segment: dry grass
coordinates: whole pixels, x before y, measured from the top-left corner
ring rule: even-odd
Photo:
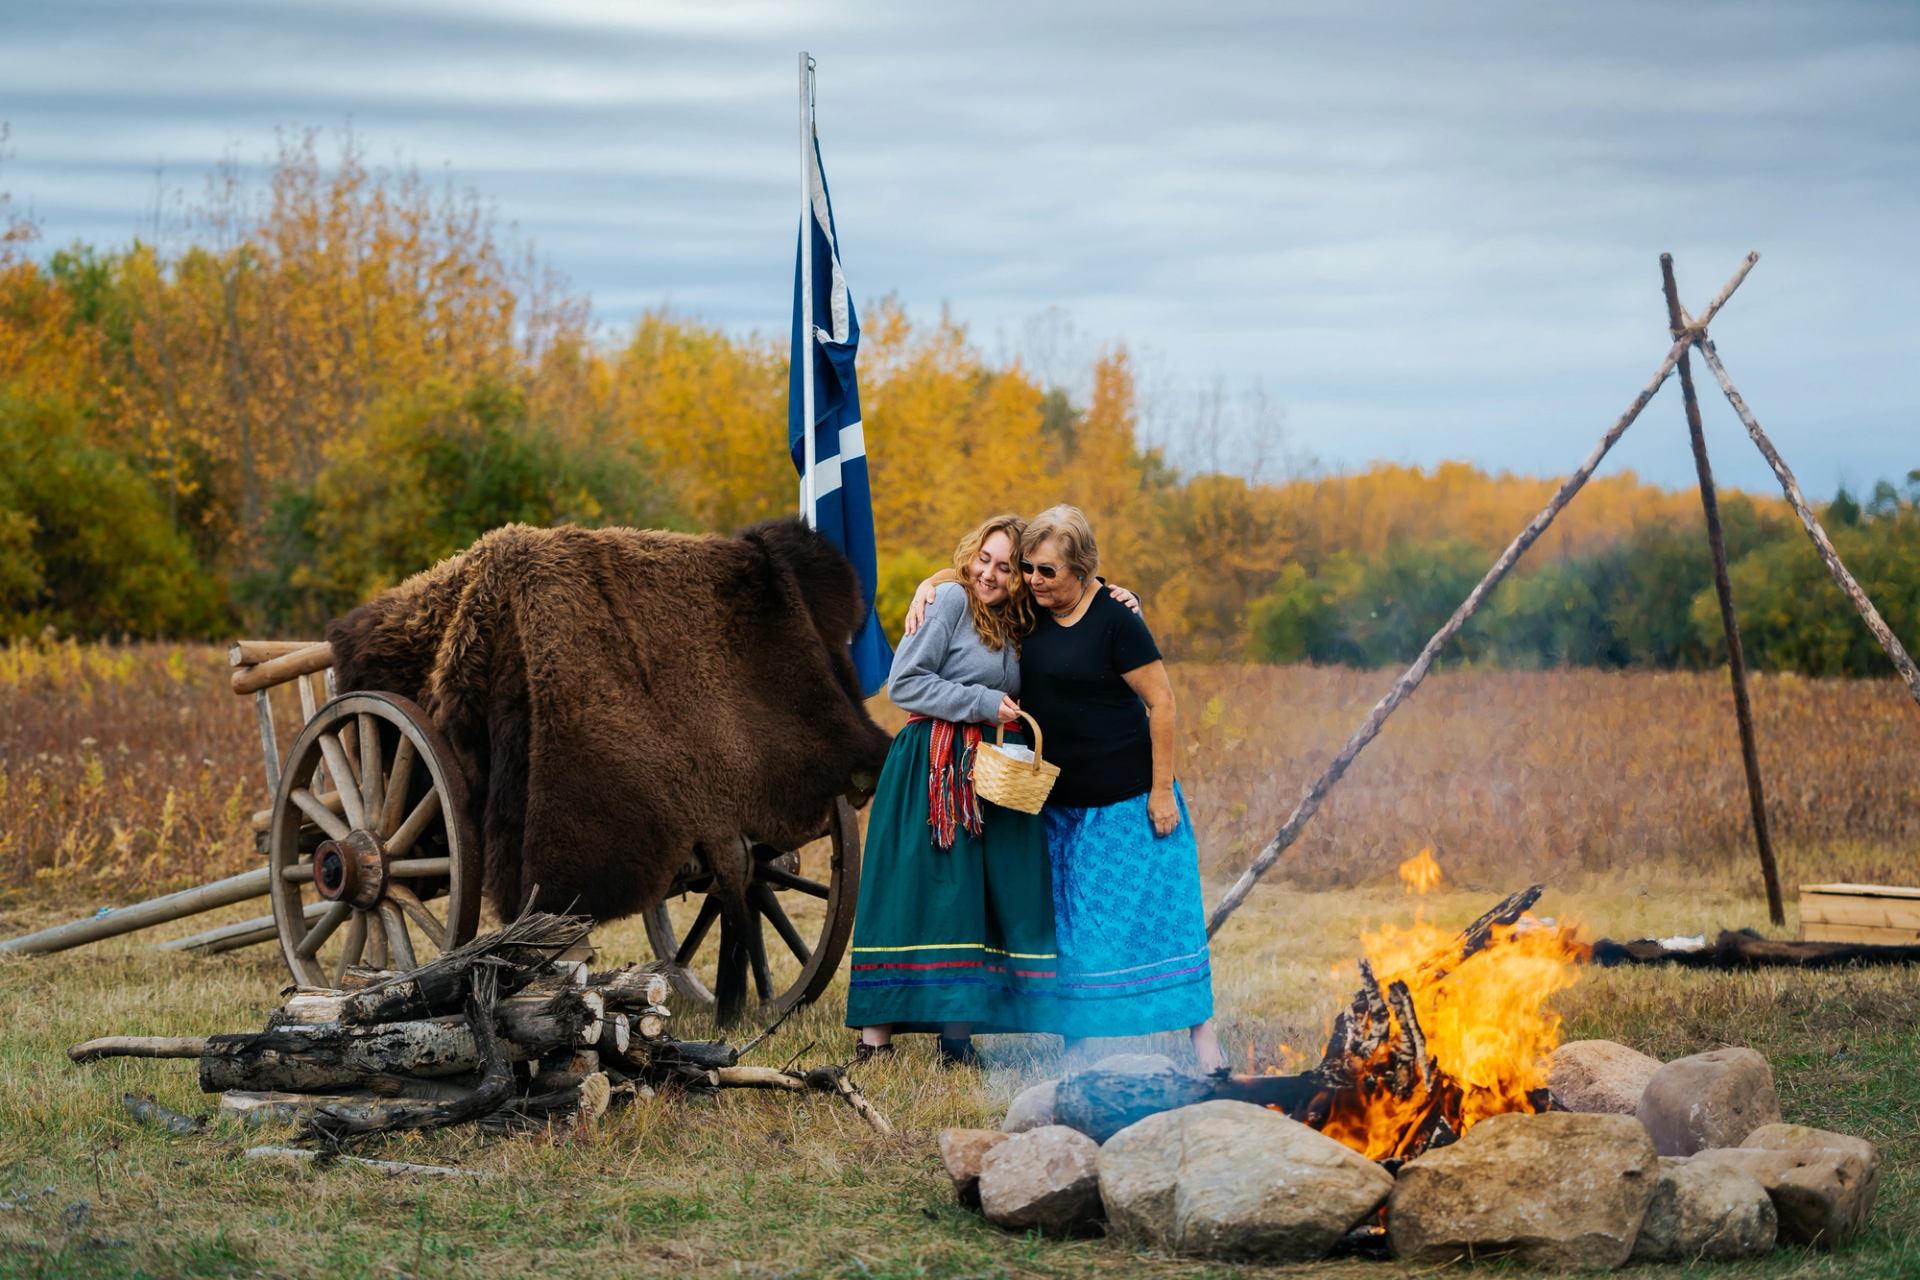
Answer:
[[[833,1101],[746,1093],[709,1102],[663,1098],[637,1106],[576,1141],[494,1140],[458,1132],[387,1140],[383,1153],[494,1169],[511,1176],[486,1186],[402,1186],[354,1171],[264,1168],[239,1161],[240,1133],[178,1138],[135,1125],[118,1107],[121,1091],[146,1090],[183,1112],[205,1109],[187,1064],[126,1062],[70,1067],[63,1046],[102,1032],[180,1034],[257,1027],[285,973],[269,953],[203,960],[152,951],[152,934],[57,956],[0,963],[0,1275],[701,1275],[895,1277],[1222,1275],[1225,1270],[1128,1252],[1100,1240],[1059,1243],[1006,1236],[952,1206],[931,1145],[940,1126],[989,1122],[1014,1089],[1052,1069],[1053,1041],[987,1039],[989,1075],[938,1072],[923,1044],[862,1078],[901,1133],[883,1141]],[[1387,877],[1408,851],[1431,842],[1455,878],[1426,908],[1442,925],[1465,921],[1496,893],[1537,875],[1554,885],[1540,907],[1616,937],[1761,923],[1765,914],[1742,847],[1744,803],[1723,693],[1711,678],[1464,674],[1438,676],[1362,761],[1312,830],[1289,881],[1264,886],[1216,941],[1216,991],[1229,1053],[1238,1061],[1275,1062],[1285,1046],[1314,1046],[1345,991],[1360,929],[1413,910]],[[233,829],[259,798],[259,761],[244,707],[224,691],[224,666],[213,651],[138,647],[0,656],[0,775],[11,788],[0,834],[13,901],[0,904],[0,935],[73,914],[97,902],[247,866],[253,854]],[[1788,1118],[1864,1133],[1882,1144],[1890,1165],[1870,1236],[1841,1255],[1785,1253],[1715,1275],[1908,1276],[1920,1271],[1920,993],[1910,972],[1713,975],[1593,970],[1558,1001],[1570,1036],[1606,1036],[1670,1058],[1726,1043],[1754,1045],[1774,1061]],[[1772,680],[1758,694],[1791,882],[1796,876],[1911,875],[1920,723],[1888,687]],[[1205,832],[1211,893],[1277,822],[1386,679],[1345,672],[1188,668],[1177,672],[1191,739],[1187,777]],[[844,1052],[842,989],[787,1024],[756,1058],[821,1060]],[[598,937],[612,958],[643,957],[643,935],[629,923]],[[1403,1275],[1396,1265],[1346,1262],[1298,1270],[1317,1275]],[[201,918],[159,933],[180,935],[215,922]]]

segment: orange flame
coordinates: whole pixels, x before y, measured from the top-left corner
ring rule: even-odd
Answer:
[[[1441,868],[1434,858],[1432,847],[1424,847],[1415,856],[1399,865],[1398,874],[1407,892],[1414,894],[1425,894],[1438,887],[1442,879]]]
[[[1572,985],[1591,951],[1576,929],[1525,916],[1514,926],[1497,926],[1484,949],[1462,959],[1458,937],[1417,918],[1409,928],[1388,925],[1361,938],[1382,992],[1404,981],[1435,1070],[1427,1083],[1399,1098],[1386,1083],[1393,1052],[1391,1038],[1358,1073],[1362,1085],[1335,1093],[1323,1132],[1375,1160],[1412,1154],[1431,1129],[1432,1112],[1440,1110],[1453,1134],[1461,1134],[1489,1115],[1538,1110],[1530,1093],[1546,1087],[1549,1057],[1560,1041],[1561,1021],[1545,1004],[1550,996]]]

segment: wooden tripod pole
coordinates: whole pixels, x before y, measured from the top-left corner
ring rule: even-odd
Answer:
[[[1728,663],[1757,851],[1767,895],[1770,921],[1777,926],[1785,924],[1783,897],[1768,824],[1747,680],[1744,652],[1733,601],[1724,537],[1699,406],[1687,354],[1683,353],[1677,366],[1713,565],[1714,581],[1727,645]],[[1691,335],[1678,295],[1671,253],[1660,255],[1663,287],[1672,336],[1679,340]]]
[[[1208,919],[1207,932],[1210,938],[1247,897],[1258,880],[1291,845],[1360,752],[1378,735],[1386,719],[1420,685],[1440,649],[1461,629],[1503,577],[1587,482],[1595,469],[1660,388],[1693,341],[1695,331],[1704,328],[1732,296],[1758,259],[1751,252],[1706,310],[1699,324],[1673,343],[1656,372],[1579,467],[1561,485],[1545,508],[1528,523],[1372,710],[1330,764],[1310,786],[1281,827],[1219,901]]]
[[[1838,586],[1852,603],[1901,676],[1915,700],[1920,703],[1920,670],[1858,583],[1844,565],[1827,534],[1814,515],[1792,473],[1733,384],[1702,323],[1690,327],[1690,334],[1749,434],[1777,476],[1787,498]]]

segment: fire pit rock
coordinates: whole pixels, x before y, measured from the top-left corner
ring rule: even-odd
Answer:
[[[1097,1168],[1098,1145],[1078,1131],[1054,1124],[1011,1136],[986,1151],[980,1163],[978,1190],[984,1215],[996,1225],[1022,1231],[1036,1228],[1050,1235],[1072,1235],[1099,1221],[1101,1206]]]
[[[1651,1139],[1638,1121],[1626,1116],[1549,1113],[1497,1115],[1476,1124],[1459,1142],[1429,1152],[1403,1166],[1388,1203],[1388,1236],[1395,1256],[1408,1261],[1444,1262],[1463,1255],[1511,1253],[1523,1264],[1555,1268],[1611,1268],[1623,1264],[1631,1254],[1658,1181],[1660,1166]]]
[[[1779,1218],[1767,1190],[1751,1176],[1735,1169],[1673,1157],[1663,1157],[1656,1188],[1631,1256],[1634,1261],[1716,1261],[1760,1256],[1773,1249]]]
[[[1556,1109],[1574,1112],[1634,1115],[1649,1080],[1662,1066],[1660,1060],[1615,1042],[1603,1040],[1579,1040],[1560,1045],[1552,1054],[1549,1085]]]
[[[1324,1257],[1349,1230],[1375,1213],[1393,1187],[1392,1177],[1366,1157],[1270,1109],[1236,1101],[1215,1100],[1150,1116],[1117,1133],[1099,1152],[1101,1195],[1115,1230],[1185,1254],[1219,1259],[1308,1260]]]
[[[1688,1156],[1705,1149],[1737,1146],[1757,1128],[1779,1122],[1781,1115],[1771,1070],[1764,1056],[1749,1048],[1725,1048],[1678,1059],[1663,1066],[1650,1077],[1636,1111],[1662,1156]]]
[[[1024,1089],[1014,1097],[1001,1126],[1002,1132],[1012,1134],[1050,1125],[1055,1123],[1055,1098],[1058,1080],[1047,1080]]]
[[[964,1128],[948,1128],[938,1136],[938,1149],[944,1165],[954,1186],[956,1196],[962,1204],[974,1207],[979,1205],[978,1183],[982,1163],[987,1152],[1009,1139],[1011,1135],[999,1131]]]
[[[1089,1068],[1062,1078],[1054,1095],[1054,1122],[1076,1129],[1102,1144],[1124,1128],[1148,1116],[1202,1102],[1212,1095],[1208,1081],[1180,1070],[1170,1058],[1155,1054],[1120,1054],[1106,1057]]]
[[[1773,1124],[1754,1131],[1742,1147],[1710,1150],[1699,1153],[1688,1163],[1735,1169],[1758,1180],[1771,1198],[1779,1216],[1779,1236],[1782,1241],[1831,1248],[1848,1241],[1863,1228],[1876,1200],[1880,1168],[1879,1149],[1864,1139],[1796,1125]]]

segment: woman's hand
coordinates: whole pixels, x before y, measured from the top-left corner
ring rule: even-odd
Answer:
[[[926,610],[934,600],[938,583],[931,577],[922,581],[917,589],[904,618],[903,635],[908,636],[914,635],[924,620]]]
[[[1136,594],[1126,588],[1111,584],[1108,584],[1106,589],[1114,599],[1137,614],[1141,614],[1142,610],[1140,601]]]
[[[1172,787],[1154,787],[1149,793],[1148,811],[1156,835],[1162,837],[1171,834],[1179,826],[1179,811]]]
[[[1019,703],[1010,695],[1003,695],[997,714],[999,722],[1003,724],[1012,724],[1018,722],[1020,711]]]

